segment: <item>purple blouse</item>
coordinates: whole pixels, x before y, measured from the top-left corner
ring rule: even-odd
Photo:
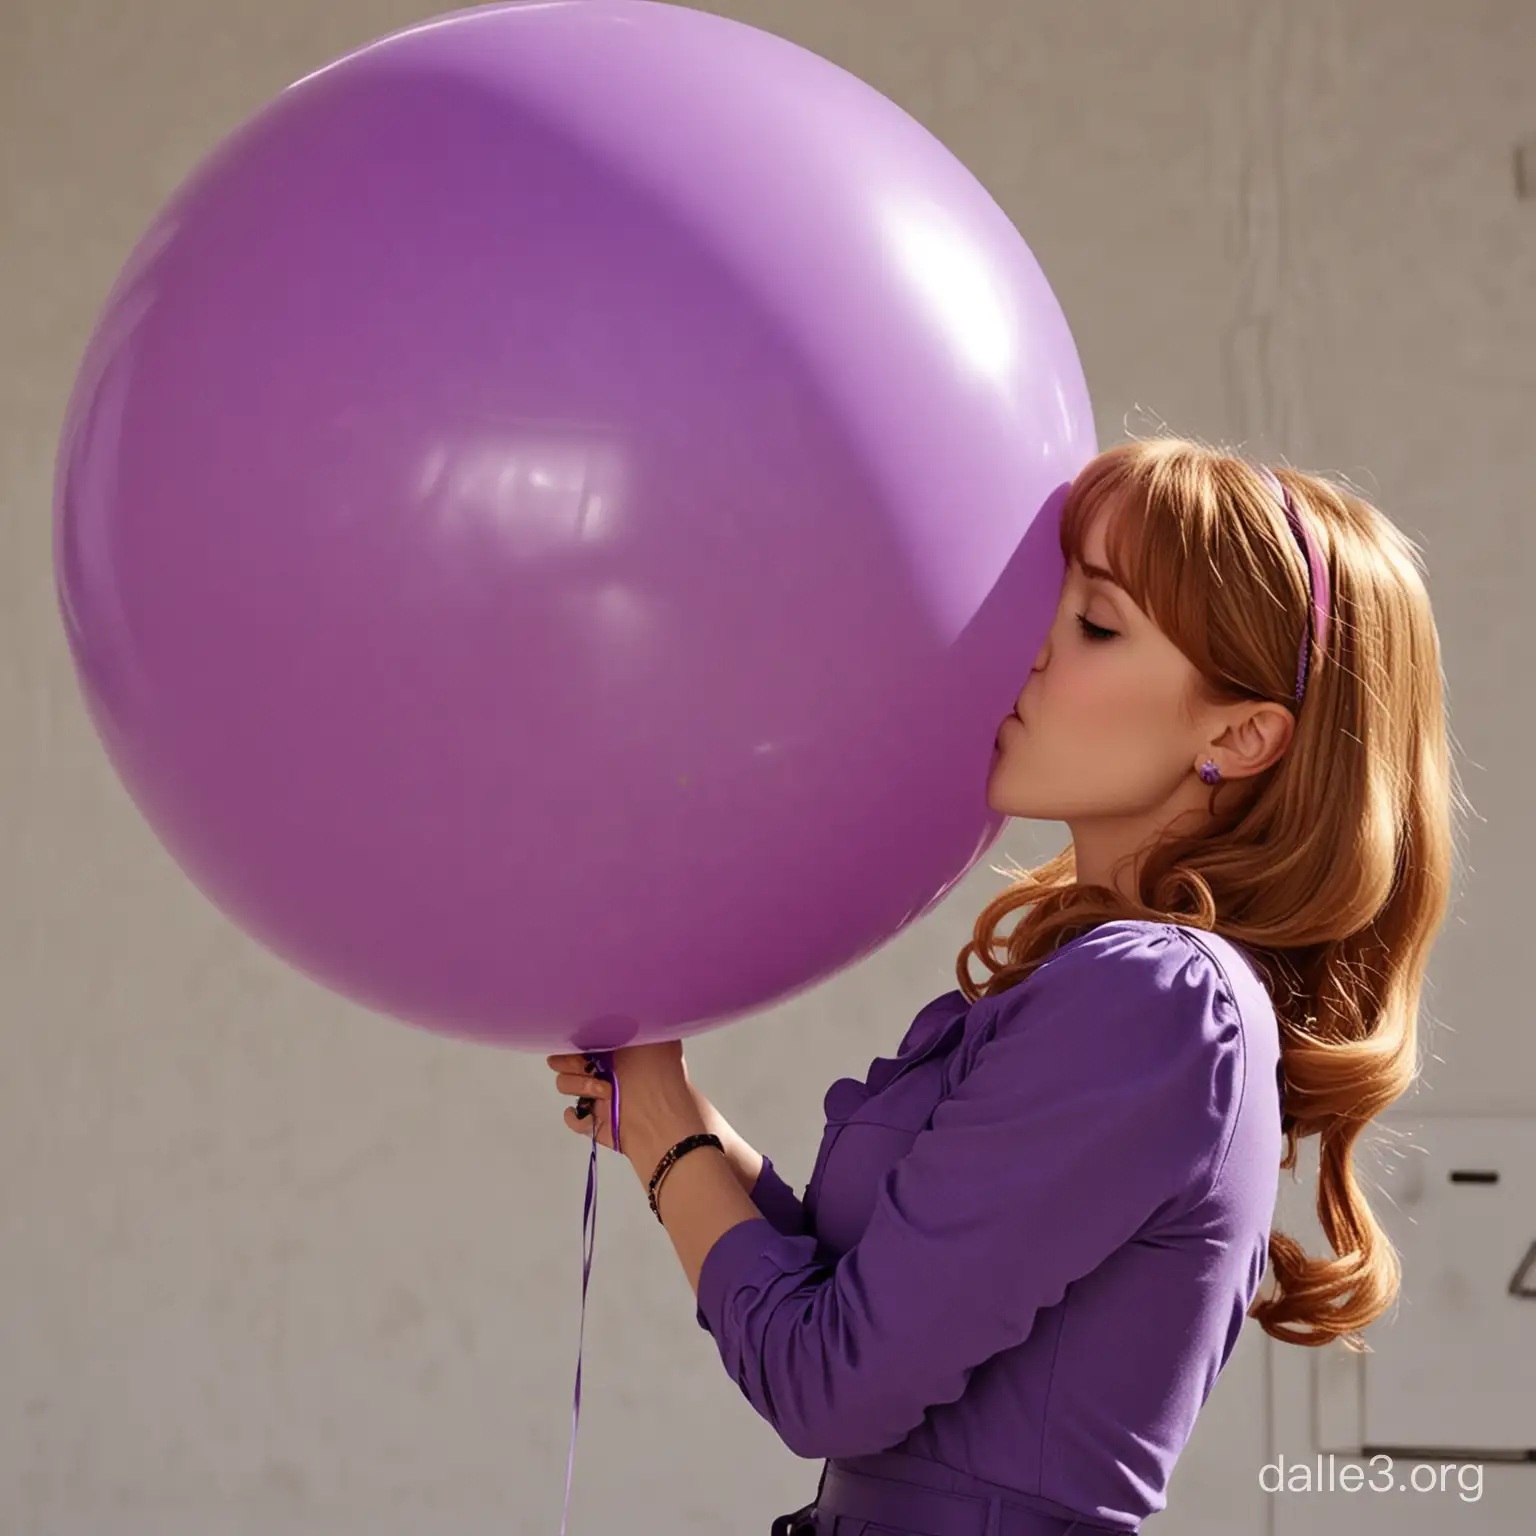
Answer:
[[[1265,986],[1242,951],[1225,939],[1174,924],[1113,920],[1063,946],[1021,984],[969,1006],[958,989],[923,1007],[893,1058],[876,1058],[864,1080],[838,1079],[825,1096],[826,1128],[803,1204],[766,1161],[752,1196],[762,1216],[728,1230],[710,1250],[701,1271],[697,1314],[742,1393],[796,1455],[849,1465],[893,1449],[1011,1489],[1021,1503],[1128,1531],[1165,1506],[1169,1476],[1263,1281],[1282,1150],[1278,1026]]]

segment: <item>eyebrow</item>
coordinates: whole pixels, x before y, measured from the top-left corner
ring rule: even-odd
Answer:
[[[1076,563],[1085,576],[1091,579],[1100,581],[1112,586],[1123,592],[1127,590],[1110,571],[1102,567],[1085,562],[1077,559]]]

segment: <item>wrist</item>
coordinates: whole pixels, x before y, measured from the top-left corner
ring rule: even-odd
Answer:
[[[685,1190],[693,1180],[695,1187],[704,1187],[697,1182],[706,1177],[701,1171],[707,1164],[718,1160],[734,1184],[735,1179],[717,1136],[710,1132],[697,1132],[681,1139],[661,1156],[651,1177],[647,1182],[647,1196],[653,1214],[659,1221],[663,1220],[661,1205],[676,1179],[682,1178]],[[710,1182],[718,1179],[717,1173],[707,1177]]]
[[[620,1132],[623,1149],[642,1184],[647,1186],[661,1160],[672,1147],[690,1135],[714,1130],[698,1115],[679,1115],[655,1125],[637,1129],[631,1134],[621,1122]]]
[[[720,1137],[726,1158],[743,1192],[750,1196],[761,1175],[763,1156],[744,1140],[712,1105],[707,1105],[703,1112],[706,1130]]]

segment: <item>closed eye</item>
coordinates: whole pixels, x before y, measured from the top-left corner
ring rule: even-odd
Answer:
[[[1084,637],[1091,641],[1103,641],[1117,636],[1118,632],[1098,625],[1088,620],[1084,614],[1079,613],[1076,617]]]

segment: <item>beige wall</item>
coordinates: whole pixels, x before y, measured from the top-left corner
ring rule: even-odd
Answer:
[[[542,1065],[390,1026],[320,992],[227,927],[171,866],[115,782],[83,719],[53,606],[49,520],[51,458],[64,398],[96,307],[138,230],[213,141],[293,77],[432,8],[402,0],[0,0],[0,1045],[0,1536],[513,1536],[558,1530],[576,1336],[584,1144],[564,1130]],[[1536,131],[1536,5],[1524,0],[735,0],[712,7],[783,33],[841,62],[904,104],[956,150],[1014,215],[1051,276],[1080,340],[1105,442],[1157,422],[1354,477],[1427,545],[1469,790],[1483,818],[1469,829],[1470,877],[1435,964],[1432,1079],[1439,1107],[1528,1115],[1536,1102],[1536,1036],[1520,980],[1536,819],[1529,802],[1536,639],[1531,501],[1536,459],[1536,204],[1515,201],[1511,147]],[[728,1382],[627,1164],[605,1161],[573,1530],[765,1533],[771,1516],[810,1497],[816,1468],[785,1453]],[[929,920],[865,964],[766,1018],[691,1045],[695,1077],[798,1184],[808,1175],[825,1083],[890,1049],[920,1003],[951,985],[953,957],[996,879],[983,864]],[[1508,1470],[1477,1509],[1368,1498],[1292,1505],[1257,1492],[1259,1460],[1308,1450],[1302,1351],[1272,1359],[1260,1335],[1242,1346],[1180,1469],[1162,1531],[1185,1532],[1527,1530],[1536,1469]],[[1022,858],[1053,844],[1059,829],[1014,826],[1004,850]]]

